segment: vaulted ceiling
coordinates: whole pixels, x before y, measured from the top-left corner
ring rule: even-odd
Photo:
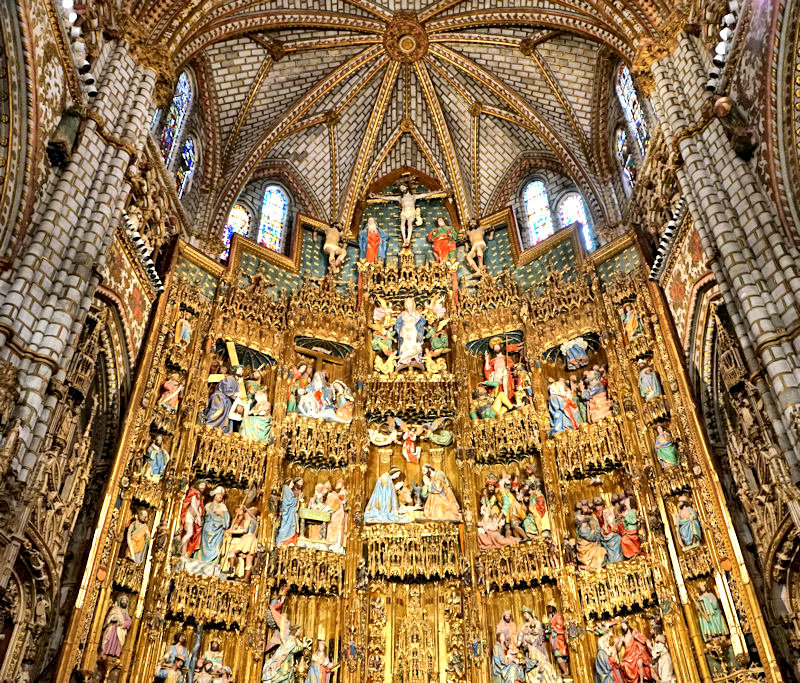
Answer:
[[[671,8],[665,0],[382,0],[140,0],[135,14],[154,44],[166,45],[176,65],[193,64],[201,75],[201,94],[215,167],[205,174],[212,191],[210,221],[218,225],[249,178],[279,160],[291,165],[312,190],[325,219],[349,223],[357,202],[371,182],[393,169],[407,164],[423,171],[451,190],[463,221],[491,210],[491,198],[519,159],[535,155],[558,165],[577,183],[600,220],[615,217],[604,155],[602,108],[609,93],[609,66],[619,57],[630,62],[640,40],[656,37]]]

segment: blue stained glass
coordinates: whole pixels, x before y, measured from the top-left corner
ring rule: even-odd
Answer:
[[[160,142],[163,160],[168,163],[178,134],[189,111],[193,97],[191,84],[187,72],[182,72],[179,77],[174,96],[168,111],[166,120],[160,136]]]
[[[287,195],[281,188],[275,185],[271,185],[266,188],[263,199],[262,210],[257,239],[258,243],[277,252],[282,250],[289,204]]]
[[[621,166],[622,172],[630,187],[635,183],[636,173],[636,162],[633,155],[630,151],[627,139],[627,132],[621,127],[616,130],[615,137],[615,144],[616,154]]]
[[[631,73],[627,66],[622,64],[618,72],[616,87],[617,95],[630,128],[636,133],[637,141],[643,158],[650,138],[646,120],[635,90]]]
[[[176,173],[176,182],[179,199],[183,196],[189,181],[193,174],[195,163],[195,145],[192,137],[186,137]]]
[[[527,184],[523,192],[523,198],[531,246],[537,244],[553,234],[554,230],[546,188],[542,181],[534,180]]]
[[[577,193],[572,193],[563,198],[559,206],[559,218],[562,229],[576,222],[581,225],[580,232],[587,251],[592,251],[594,247],[594,241],[584,202],[582,196]]]
[[[223,231],[223,241],[226,249],[220,255],[221,260],[227,259],[229,254],[231,241],[234,233],[246,236],[248,236],[250,219],[248,212],[240,205],[234,205],[231,210],[226,224]]]

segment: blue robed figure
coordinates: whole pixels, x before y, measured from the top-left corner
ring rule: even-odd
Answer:
[[[225,532],[230,526],[231,520],[229,511],[223,501],[226,490],[222,487],[218,487],[211,491],[212,502],[205,507],[199,552],[199,559],[204,562],[214,563],[218,560]]]
[[[564,356],[567,370],[574,370],[588,365],[589,360],[587,352],[588,344],[581,336],[561,344],[560,349]]]
[[[640,361],[639,364],[640,371],[638,381],[641,397],[647,402],[656,397],[663,395],[663,389],[657,374],[645,361]]]
[[[297,513],[299,505],[299,497],[295,490],[296,481],[293,481],[283,487],[283,491],[281,503],[280,520],[280,524],[276,535],[275,544],[277,546],[293,541],[297,535],[298,529]]]
[[[379,227],[374,217],[369,217],[366,228],[359,233],[358,237],[360,258],[369,262],[374,262],[385,259],[388,243],[388,233]]]
[[[389,473],[384,473],[378,479],[364,512],[364,523],[408,523],[407,517],[399,512],[399,501]]]
[[[212,427],[219,428],[225,433],[231,433],[232,426],[228,417],[233,404],[233,400],[239,393],[240,389],[237,377],[231,374],[226,374],[217,384],[209,400],[208,406],[205,412],[205,420],[206,424]],[[241,373],[241,368],[237,366],[233,371]]]

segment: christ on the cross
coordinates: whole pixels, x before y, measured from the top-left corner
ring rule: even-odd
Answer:
[[[410,247],[414,224],[421,225],[421,218],[417,216],[416,201],[419,199],[440,198],[449,196],[449,192],[440,190],[431,192],[413,193],[410,188],[410,183],[400,183],[398,195],[386,195],[370,194],[367,202],[399,202],[401,211],[400,216],[400,229],[403,240],[403,247]]]

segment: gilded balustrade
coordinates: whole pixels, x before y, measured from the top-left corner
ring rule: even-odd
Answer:
[[[665,396],[657,396],[646,402],[643,407],[643,416],[646,423],[651,425],[658,421],[666,419],[670,413],[669,405]]]
[[[567,430],[553,436],[552,441],[561,477],[565,479],[578,479],[621,466],[625,449],[625,445],[620,426],[620,416],[611,416],[595,424],[583,424],[577,429]]]
[[[683,466],[679,465],[666,470],[661,470],[655,479],[656,489],[662,497],[679,494],[688,491],[690,487],[688,470]]]
[[[436,293],[446,293],[453,289],[453,275],[458,262],[435,262],[429,261],[423,265],[414,265],[413,254],[408,254],[401,254],[396,265],[358,261],[358,268],[364,288],[374,294],[395,302],[399,301],[408,296],[430,296]]]
[[[467,439],[466,446],[467,452],[478,464],[492,464],[500,461],[528,456],[539,452],[541,445],[540,431],[537,414],[534,406],[524,406],[497,419],[485,420],[472,420],[465,435]]]
[[[358,328],[359,311],[357,294],[351,282],[341,287],[330,274],[316,281],[307,278],[300,289],[288,301],[288,324],[296,336],[304,334],[314,337],[334,340],[339,343],[354,346],[359,343]]]
[[[121,588],[125,589],[133,593],[138,593],[141,588],[143,578],[145,563],[137,564],[125,558],[119,558],[117,561],[114,574],[114,583]]]
[[[345,556],[334,552],[295,546],[279,546],[272,551],[269,566],[269,584],[274,585],[284,584],[293,590],[322,594],[342,595],[344,588]]]
[[[580,572],[579,587],[583,609],[586,615],[596,619],[630,612],[643,609],[656,602],[657,598],[651,569],[646,559],[642,557],[633,560],[614,563],[595,573]]]
[[[217,311],[213,319],[212,334],[226,338],[263,352],[273,357],[277,357],[281,338],[280,331],[285,327],[287,300],[275,298],[269,291],[272,285],[259,275],[255,275],[249,286],[241,287],[234,284],[218,297],[216,304]]]
[[[429,419],[454,415],[456,403],[456,382],[451,374],[440,380],[432,380],[423,375],[409,371],[386,379],[371,377],[366,379],[364,383],[365,413],[368,417],[390,414],[411,419]]]
[[[404,580],[455,577],[461,573],[461,560],[460,525],[449,523],[427,523],[377,525],[365,526],[364,543],[367,560],[367,570],[370,576]]]
[[[196,474],[236,482],[245,487],[253,483],[260,483],[264,475],[267,448],[267,444],[246,439],[235,433],[225,434],[218,429],[207,426],[197,425],[197,447],[193,463],[193,468]]]
[[[555,581],[560,573],[559,561],[553,543],[549,539],[535,538],[528,542],[510,546],[482,551],[479,557],[482,564],[487,590],[509,590],[520,587],[539,585],[548,581]]]
[[[685,579],[692,579],[710,575],[714,572],[712,561],[707,548],[703,545],[686,551],[678,550],[678,558],[682,573]]]
[[[249,583],[230,581],[209,581],[207,578],[179,570],[174,575],[172,588],[169,597],[167,607],[168,612],[175,616],[182,615],[184,619],[193,618],[202,623],[215,623],[229,626],[238,625],[241,629],[245,624],[250,591]]]
[[[311,418],[302,417],[292,414],[284,423],[282,444],[285,448],[285,455],[287,459],[305,466],[330,469],[342,468],[355,458],[356,448],[355,438],[350,424],[337,424]]]

